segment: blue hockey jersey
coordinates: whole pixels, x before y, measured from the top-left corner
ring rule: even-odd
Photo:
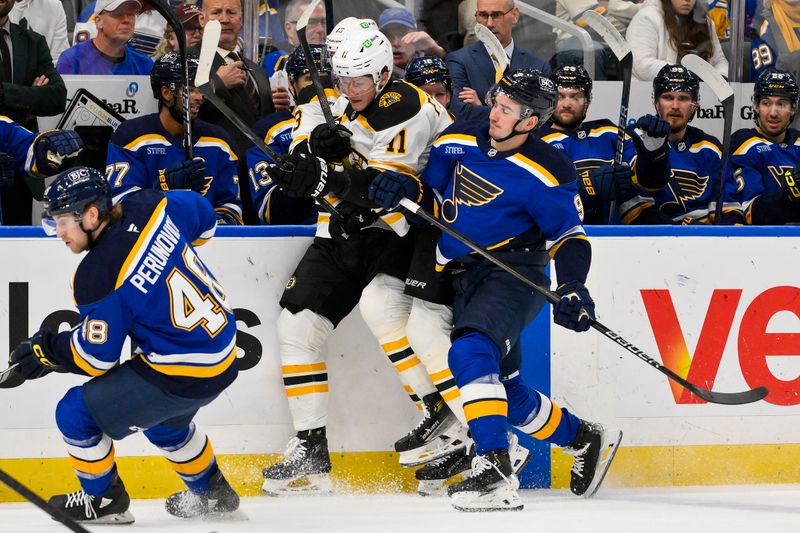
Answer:
[[[461,122],[449,126],[433,144],[428,163],[422,175],[423,182],[434,189],[440,197],[439,217],[455,229],[463,233],[485,248],[493,250],[515,249],[548,250],[553,257],[566,241],[581,239],[588,245],[581,221],[581,204],[576,187],[574,166],[561,152],[549,146],[538,137],[530,136],[522,147],[513,151],[499,152],[490,146],[487,122]],[[447,234],[443,234],[437,248],[437,270],[443,270],[446,263],[471,253],[471,248]],[[558,268],[559,279],[580,278]]]
[[[186,160],[181,138],[175,137],[165,130],[157,113],[128,120],[119,126],[112,137],[108,147],[106,175],[116,198],[133,190],[158,188],[159,173]],[[193,155],[204,159],[206,163],[206,187],[202,192],[217,212],[229,215],[241,224],[241,206],[237,170],[237,158],[230,146],[231,142],[227,133],[217,126],[195,119],[192,123]]]
[[[164,192],[143,189],[127,195],[121,200],[122,218],[113,221],[80,263],[73,280],[74,298],[80,314],[80,322],[72,331],[59,333],[56,342],[56,353],[60,363],[71,371],[97,377],[120,364],[121,351],[127,335],[137,348],[138,355],[129,362],[144,378],[181,397],[207,397],[215,395],[235,379],[237,372],[235,343],[236,339],[236,322],[224,290],[195,252],[193,245],[202,244],[213,236],[216,226],[215,214],[208,202],[192,191]]]
[[[791,128],[787,130],[784,142],[778,144],[770,142],[760,134],[756,128],[740,129],[732,135],[730,160],[725,170],[726,197],[737,203],[743,214],[745,223],[750,224],[782,223],[786,221],[775,218],[785,214],[774,212],[777,206],[765,203],[761,204],[759,200],[763,197],[782,194],[779,178],[786,170],[800,165],[800,131]]]
[[[37,135],[5,116],[0,116],[0,152],[4,153],[10,156],[14,159],[14,170],[21,173],[26,173],[37,174],[35,166],[35,160],[32,147]]]

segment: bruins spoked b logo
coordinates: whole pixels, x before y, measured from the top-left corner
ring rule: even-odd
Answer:
[[[449,223],[454,223],[458,216],[458,205],[479,206],[487,204],[502,194],[504,190],[458,163],[454,173],[452,198],[445,199],[442,204],[442,218]]]

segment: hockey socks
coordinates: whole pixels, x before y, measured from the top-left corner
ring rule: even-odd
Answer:
[[[169,463],[191,491],[208,491],[210,478],[218,471],[216,460],[213,449],[209,440],[203,432],[196,430],[193,421],[188,428],[175,429],[164,426],[157,426],[145,431],[146,437],[155,445],[161,449]]]

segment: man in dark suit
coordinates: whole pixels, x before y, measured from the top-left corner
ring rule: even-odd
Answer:
[[[56,115],[64,112],[66,104],[66,86],[53,65],[50,51],[43,36],[9,21],[9,14],[16,0],[6,0],[0,7],[0,75],[4,97],[0,112],[31,131],[38,130],[36,117]],[[43,192],[43,180],[27,180],[23,174],[18,173],[12,183],[0,190],[0,198],[4,225],[30,225],[32,221],[32,193],[28,183],[35,188],[37,196]]]
[[[466,104],[484,106],[484,98],[489,89],[495,82],[495,68],[484,45],[479,42],[448,54],[446,61],[453,85],[453,94]],[[497,38],[510,58],[510,66],[511,70],[523,68],[536,68],[548,76],[551,68],[545,61],[522,49],[514,43],[512,31],[519,19],[520,13],[513,0],[478,0],[475,16],[477,22],[487,27]]]
[[[268,76],[258,64],[242,56],[238,42],[243,20],[242,0],[203,0],[203,12],[200,18],[203,26],[210,20],[219,20],[222,29],[216,56],[212,64],[210,80],[215,94],[219,97],[246,123],[252,127],[257,120],[275,111],[271,96],[271,90]],[[248,139],[226,118],[209,101],[205,101],[200,109],[199,118],[222,127],[231,137],[234,144],[233,148],[239,160],[238,172],[243,208],[243,218],[246,224],[258,224],[258,219],[253,211],[247,179],[246,152],[250,145]]]

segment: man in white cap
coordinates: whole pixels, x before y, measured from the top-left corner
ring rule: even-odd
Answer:
[[[60,74],[89,74],[104,75],[111,74],[134,75],[149,75],[153,65],[152,59],[127,44],[134,32],[136,16],[142,8],[140,0],[98,0],[95,5],[95,22],[97,29],[97,36],[90,40],[82,42],[64,51],[59,58],[56,68]]]

